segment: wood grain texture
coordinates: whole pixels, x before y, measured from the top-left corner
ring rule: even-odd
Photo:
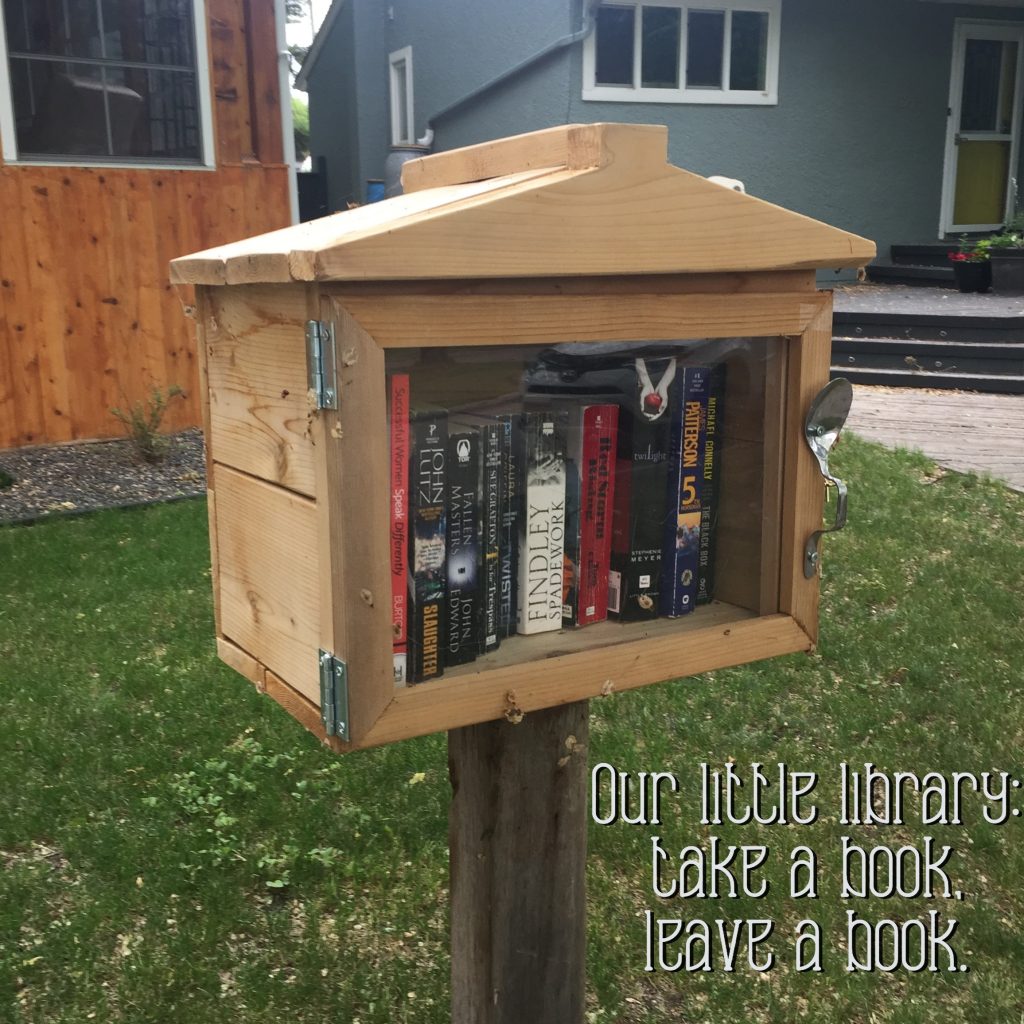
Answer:
[[[780,610],[792,616],[816,644],[818,633],[819,580],[817,575],[806,580],[803,570],[804,546],[809,535],[821,527],[824,485],[817,462],[807,446],[803,432],[807,411],[813,398],[829,380],[832,330],[832,295],[824,292],[819,314],[801,337],[789,339],[787,398],[784,444],[785,450],[785,470],[782,536]]]
[[[633,633],[634,641],[602,644],[596,635],[592,641],[569,639],[571,653],[555,653],[531,662],[523,651],[515,663],[489,669],[479,661],[464,672],[449,672],[440,680],[400,689],[371,732],[360,741],[360,746],[376,746],[403,738],[505,717],[506,713],[525,712],[599,696],[783,654],[807,650],[812,646],[807,634],[786,615],[755,617],[745,610],[716,605],[699,609],[682,620],[665,620],[675,627],[674,635],[666,625]],[[705,625],[724,613],[725,622]],[[512,642],[502,647],[511,658]],[[579,632],[583,633],[597,629],[595,625]],[[565,642],[567,634],[554,634]]]
[[[318,664],[320,603],[316,508],[312,501],[220,465],[214,465],[213,488],[216,494],[216,519],[222,635],[260,662],[313,702],[319,700]]]
[[[407,162],[402,169],[403,192],[409,193],[440,186],[472,182],[539,168],[589,169],[602,166],[619,153],[627,152],[630,165],[657,169],[667,164],[668,129],[661,125],[627,125],[597,123],[582,125],[563,125],[436,154]],[[625,136],[627,145],[615,145],[615,135]]]
[[[276,46],[263,45],[275,33],[273,5],[256,0],[209,0],[208,17],[217,164],[216,170],[16,165],[0,164],[0,447],[120,435],[124,431],[109,409],[145,399],[153,386],[181,385],[188,395],[171,403],[164,426],[171,431],[200,422],[195,343],[176,297],[168,285],[168,262],[179,255],[285,226],[290,220],[288,172],[281,160],[280,124],[272,121],[280,106]]]
[[[253,683],[262,692],[265,688],[264,683],[265,669],[256,659],[236,645],[222,637],[218,637],[216,643],[218,658],[230,667]]]
[[[232,248],[202,252],[175,262],[176,280],[204,283],[304,280],[374,280],[726,272],[862,266],[876,255],[873,242],[720,186],[663,162],[663,134],[649,126],[611,125],[588,129],[599,140],[598,153],[587,157],[581,170],[563,164],[539,169],[547,159],[563,159],[562,145],[552,148],[550,131],[491,145],[492,160],[483,150],[437,157],[435,180],[463,179],[477,163],[483,172],[510,171],[502,176],[428,188]]]
[[[332,295],[359,298],[407,296],[496,295],[563,295],[580,294],[601,295],[612,289],[621,294],[719,294],[816,292],[816,276],[814,271],[763,271],[697,274],[607,275],[601,276],[494,278],[447,280],[333,282],[321,286]]]
[[[369,731],[394,694],[390,558],[389,445],[384,354],[369,335],[330,298],[323,298],[319,315],[335,326],[339,411],[318,411],[315,424],[322,488],[318,496],[321,561],[329,570],[329,592],[334,641],[333,652],[348,663],[350,731],[356,741]]]
[[[313,441],[309,434],[305,326],[309,316],[303,287],[252,286],[229,289],[205,289],[207,298],[203,314],[205,349],[208,363],[210,419],[209,450],[213,460],[312,497],[316,494]]]
[[[370,732],[349,744],[325,735],[319,712],[319,695],[308,696],[267,668],[264,672],[265,692],[319,739],[339,753],[392,743],[400,740],[494,720],[595,697],[611,697],[614,693],[643,686],[653,680],[672,679],[813,648],[810,638],[787,616],[756,617],[742,609],[716,604],[694,612],[705,624],[683,640],[667,638],[655,630],[653,648],[641,633],[634,633],[639,639],[612,646],[598,644],[592,655],[577,645],[574,654],[553,654],[532,664],[543,667],[543,674],[524,678],[526,661],[511,659],[512,664],[482,671],[472,666],[434,682],[399,689]],[[656,659],[647,675],[642,671],[649,649]]]
[[[525,344],[545,343],[555,341],[666,340],[709,337],[770,336],[802,333],[821,305],[815,295],[778,293],[708,294],[621,293],[611,290],[595,294],[517,295],[402,296],[366,298],[344,296],[344,306],[384,348]]]
[[[171,263],[171,280],[177,283],[217,284],[274,283],[315,280],[323,276],[318,271],[319,252],[331,246],[352,243],[362,238],[388,232],[398,222],[432,216],[518,183],[533,181],[545,172],[526,172],[522,174],[467,185],[433,189],[422,193],[398,196],[319,219],[180,257]]]
[[[0,338],[0,363],[12,366],[12,377],[0,385],[0,447],[118,435],[123,431],[109,409],[146,398],[151,387],[178,384],[187,391],[187,399],[172,401],[164,425],[172,430],[200,422],[194,342],[179,301],[167,280],[167,262],[182,251],[288,222],[287,174],[285,168],[225,167],[217,172],[37,167],[0,165],[0,210],[11,211],[2,228],[0,259],[4,296]],[[249,176],[258,178],[265,200],[259,209],[245,209],[242,201],[221,202],[232,181],[241,186]]]
[[[589,703],[582,701],[529,715],[518,726],[502,721],[453,730],[448,734],[448,758],[452,795],[449,816],[451,935],[451,1017],[460,1024],[583,1024],[585,1004],[587,777]]]

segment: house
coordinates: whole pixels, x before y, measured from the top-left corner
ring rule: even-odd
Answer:
[[[389,147],[421,141],[439,151],[561,123],[609,121],[668,124],[671,162],[702,174],[735,177],[761,198],[876,240],[882,254],[894,243],[930,243],[999,227],[1014,209],[1016,181],[1021,178],[1022,88],[1024,84],[1024,0],[961,2],[942,0],[528,0],[512,5],[495,0],[335,0],[302,69],[298,84],[309,91],[313,153],[326,162],[332,209],[364,199],[367,179],[382,178]]]
[[[283,0],[9,0],[2,0],[0,14],[0,447],[108,436],[122,431],[109,409],[145,399],[154,387],[183,386],[189,398],[171,404],[166,425],[174,429],[199,422],[194,339],[179,296],[169,285],[168,262],[179,255],[286,225],[294,220],[290,168],[290,104],[280,104],[286,85]]]

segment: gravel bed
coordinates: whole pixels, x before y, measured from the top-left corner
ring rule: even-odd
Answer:
[[[138,457],[131,443],[126,440],[66,444],[0,451],[0,523],[20,523],[114,507],[123,507],[200,496],[206,491],[204,443],[201,429],[191,429],[169,437],[170,446],[165,459],[157,465],[147,464]],[[13,478],[13,484],[5,487],[8,477]]]

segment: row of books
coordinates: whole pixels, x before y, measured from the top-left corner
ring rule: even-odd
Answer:
[[[680,365],[674,357],[667,360],[637,358],[625,366],[627,386],[608,395],[530,394],[515,408],[464,411],[416,407],[407,373],[394,373],[388,378],[391,443],[391,556],[395,681],[400,683],[425,681],[494,650],[509,636],[588,626],[611,617],[626,621],[685,614],[712,597],[717,488],[720,466],[723,371],[717,367]]]

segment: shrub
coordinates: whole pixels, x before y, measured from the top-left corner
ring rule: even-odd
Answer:
[[[128,435],[141,459],[149,463],[158,463],[165,457],[169,446],[169,440],[159,431],[168,405],[173,398],[184,395],[183,389],[176,385],[171,385],[165,391],[158,387],[153,387],[148,397],[133,404],[126,410],[119,408],[111,408],[111,413],[124,425]]]

